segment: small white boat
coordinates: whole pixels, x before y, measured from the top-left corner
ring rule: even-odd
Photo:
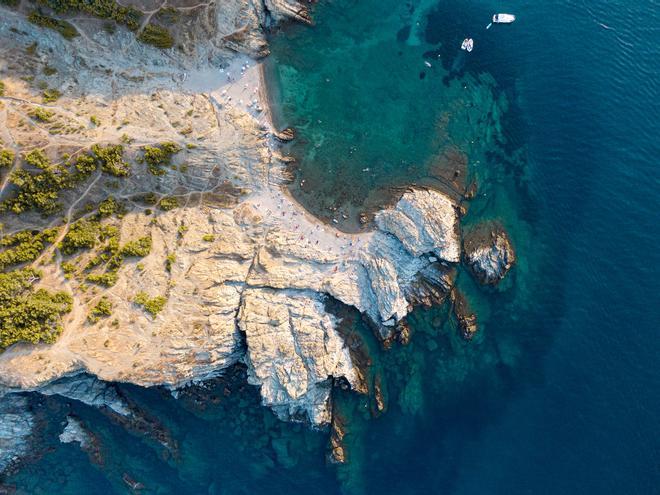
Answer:
[[[433,67],[432,66],[432,64],[430,62],[426,61],[424,61],[424,64],[429,68]]]
[[[513,23],[516,19],[515,15],[511,14],[504,13],[501,13],[493,15],[493,23]]]
[[[473,50],[474,44],[474,40],[470,38],[465,38],[467,39],[464,39],[461,45],[461,49],[470,52]]]

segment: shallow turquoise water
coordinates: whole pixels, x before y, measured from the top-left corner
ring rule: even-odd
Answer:
[[[386,414],[372,418],[373,399],[338,392],[337,409],[349,419],[347,466],[326,465],[327,435],[280,422],[259,406],[256,391],[249,386],[225,396],[222,383],[196,398],[172,398],[163,390],[121,386],[122,392],[164,426],[179,447],[171,452],[140,434],[128,432],[94,409],[62,400],[33,398],[35,411],[49,419],[42,443],[51,449],[8,481],[25,493],[109,493],[127,493],[124,472],[146,485],[142,493],[470,493],[657,493],[660,480],[660,441],[656,432],[660,401],[660,377],[657,370],[660,317],[657,300],[659,186],[657,160],[660,150],[660,58],[658,5],[643,1],[529,3],[515,0],[505,7],[520,16],[516,24],[485,29],[490,14],[503,6],[494,2],[401,2],[393,0],[337,0],[318,3],[316,28],[290,27],[274,35],[272,77],[277,83],[278,123],[295,126],[300,135],[290,151],[298,157],[299,179],[293,192],[313,211],[353,226],[358,211],[386,200],[389,187],[427,181],[447,189],[452,185],[430,175],[448,147],[467,156],[470,177],[479,183],[479,192],[463,222],[468,225],[489,217],[501,220],[512,234],[520,261],[500,290],[478,289],[464,272],[458,278],[480,317],[481,331],[471,344],[460,340],[445,307],[414,312],[412,342],[383,352],[356,315],[347,314],[350,330],[373,355],[372,377],[381,379],[387,402]],[[73,446],[56,443],[63,418],[71,410],[98,434],[106,463],[97,467]],[[457,48],[468,33],[475,39],[475,51],[468,57]]]

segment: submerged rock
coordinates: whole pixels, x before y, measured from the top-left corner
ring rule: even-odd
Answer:
[[[97,437],[87,428],[83,424],[79,419],[74,416],[68,415],[67,422],[62,432],[59,436],[60,443],[78,443],[82,451],[88,454],[90,459],[94,464],[101,465],[103,461],[99,444]]]
[[[469,304],[464,294],[455,287],[451,292],[451,296],[453,312],[457,320],[462,337],[467,340],[471,340],[478,330],[477,318],[475,313],[471,311]]]
[[[295,132],[293,128],[287,128],[283,130],[278,132],[273,132],[273,136],[278,140],[282,142],[287,142],[292,141],[295,137]]]
[[[344,444],[344,438],[346,434],[346,420],[343,415],[333,410],[330,440],[330,452],[328,458],[333,463],[342,464],[346,462],[346,448]]]
[[[506,231],[498,223],[484,223],[465,235],[463,245],[465,262],[473,275],[480,283],[494,285],[498,283],[508,272],[515,262],[515,253]]]

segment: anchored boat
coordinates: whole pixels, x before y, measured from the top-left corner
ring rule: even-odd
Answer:
[[[470,38],[465,38],[467,39],[464,39],[461,45],[461,49],[470,52],[472,51],[474,44],[474,40]]]
[[[513,23],[516,19],[515,15],[511,14],[504,13],[501,13],[493,15],[493,23]]]

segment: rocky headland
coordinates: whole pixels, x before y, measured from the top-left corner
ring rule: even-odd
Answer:
[[[339,381],[361,392],[367,387],[339,330],[341,319],[326,308],[330,298],[360,311],[384,344],[406,331],[405,318],[414,306],[438,304],[452,292],[456,269],[462,258],[481,282],[491,284],[504,277],[515,259],[504,230],[498,230],[488,243],[460,237],[460,203],[440,191],[423,188],[407,189],[393,207],[377,212],[371,230],[350,235],[318,221],[290,198],[285,188],[289,159],[280,153],[278,140],[295,138],[292,132],[279,133],[271,127],[258,58],[268,54],[263,28],[285,19],[312,22],[306,8],[293,0],[228,0],[198,8],[181,5],[173,9],[182,17],[172,30],[180,49],[162,50],[136,42],[130,30],[103,31],[97,19],[69,19],[80,34],[69,41],[56,31],[25,21],[26,5],[11,10],[1,6],[0,35],[4,48],[0,58],[0,146],[13,154],[8,170],[2,171],[0,200],[15,198],[20,187],[11,174],[24,168],[27,153],[41,149],[54,168],[87,153],[104,166],[90,172],[79,184],[56,191],[60,208],[53,214],[31,209],[2,212],[3,236],[54,229],[50,242],[31,260],[16,265],[39,268],[38,287],[71,295],[70,310],[63,313],[60,333],[53,342],[15,343],[0,353],[0,379],[3,426],[0,451],[23,452],[31,417],[15,418],[22,391],[61,395],[112,410],[119,417],[134,414],[103,382],[128,382],[143,386],[163,385],[174,389],[217,376],[236,364],[245,364],[249,383],[259,387],[263,403],[283,419],[304,420],[321,427],[332,422],[331,388]],[[89,433],[72,417],[63,433],[62,441],[75,441],[93,451]],[[121,146],[121,159],[111,167],[94,146]],[[73,242],[82,228],[96,228],[97,239]],[[340,452],[341,428],[335,425],[333,436]],[[117,163],[131,171],[115,174]],[[456,305],[463,305],[461,296],[453,296]]]

